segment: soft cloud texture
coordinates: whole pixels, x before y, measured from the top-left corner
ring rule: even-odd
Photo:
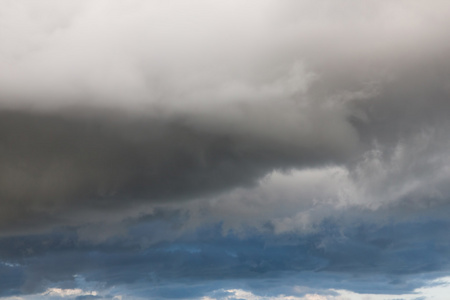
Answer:
[[[0,252],[0,294],[6,297],[89,299],[138,298],[271,299],[356,299],[366,292],[368,299],[378,299],[377,292],[405,298],[421,297],[431,280],[449,275],[448,215],[450,208],[449,172],[450,54],[448,34],[450,5],[447,1],[289,1],[180,1],[106,1],[6,0],[0,3]],[[300,293],[298,281],[306,283]]]

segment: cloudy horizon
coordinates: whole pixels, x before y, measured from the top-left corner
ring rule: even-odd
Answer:
[[[450,291],[450,38],[450,1],[261,0],[240,1],[82,0],[2,0],[0,10],[0,299],[254,299],[260,300],[445,299]]]

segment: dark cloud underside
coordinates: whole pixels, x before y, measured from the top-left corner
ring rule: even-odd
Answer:
[[[44,113],[17,111],[1,111],[0,115],[1,167],[1,228],[5,230],[36,225],[40,222],[50,222],[66,212],[82,211],[89,209],[110,211],[141,202],[161,202],[187,199],[221,191],[228,188],[253,184],[257,179],[274,169],[287,169],[297,166],[306,166],[344,158],[344,153],[335,153],[336,149],[310,149],[306,146],[293,147],[243,135],[212,132],[193,127],[183,120],[167,120],[144,117],[139,118],[105,113]]]

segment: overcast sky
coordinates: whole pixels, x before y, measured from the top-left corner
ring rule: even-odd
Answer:
[[[448,299],[450,289],[450,1],[412,0],[226,0],[0,0],[0,299],[18,300],[67,299],[194,299],[309,300]]]

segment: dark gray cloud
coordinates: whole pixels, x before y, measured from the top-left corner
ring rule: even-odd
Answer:
[[[141,117],[129,117],[112,113],[44,113],[17,111],[2,111],[0,121],[1,159],[1,227],[5,230],[34,226],[42,222],[64,223],[63,219],[66,212],[75,213],[87,210],[106,211],[128,208],[143,202],[162,202],[202,196],[234,187],[249,185],[271,170],[325,163],[329,161],[346,159],[346,150],[329,147],[316,149],[310,145],[283,143],[274,143],[267,139],[235,133],[218,132],[209,128],[203,130],[190,125],[188,119],[169,120]]]
[[[375,184],[368,178],[356,178],[356,184],[367,189],[371,195],[385,183],[397,189],[408,180],[441,176],[433,180],[444,189],[444,175],[437,170],[447,163],[445,134],[449,126],[446,117],[449,108],[447,104],[448,90],[446,86],[447,75],[438,70],[429,56],[409,65],[407,70],[394,68],[393,79],[384,79],[377,75],[370,84],[358,80],[362,72],[354,72],[344,77],[348,84],[334,71],[321,70],[321,77],[311,84],[308,92],[289,95],[283,94],[281,99],[271,99],[269,95],[252,93],[242,100],[202,106],[196,111],[184,108],[180,111],[168,113],[164,107],[152,112],[124,112],[120,109],[92,108],[88,107],[56,110],[3,109],[1,121],[2,196],[4,209],[3,228],[33,227],[44,219],[50,224],[72,223],[63,214],[68,211],[74,213],[86,210],[107,211],[139,204],[198,197],[240,186],[248,186],[274,170],[322,166],[329,164],[347,165],[350,174],[361,177],[360,169],[377,162],[387,169],[396,158],[403,164],[397,172],[397,179],[387,178]],[[299,68],[296,64],[287,79],[295,78]],[[290,85],[285,82],[274,81],[285,89]],[[424,74],[423,64],[432,70]]]

